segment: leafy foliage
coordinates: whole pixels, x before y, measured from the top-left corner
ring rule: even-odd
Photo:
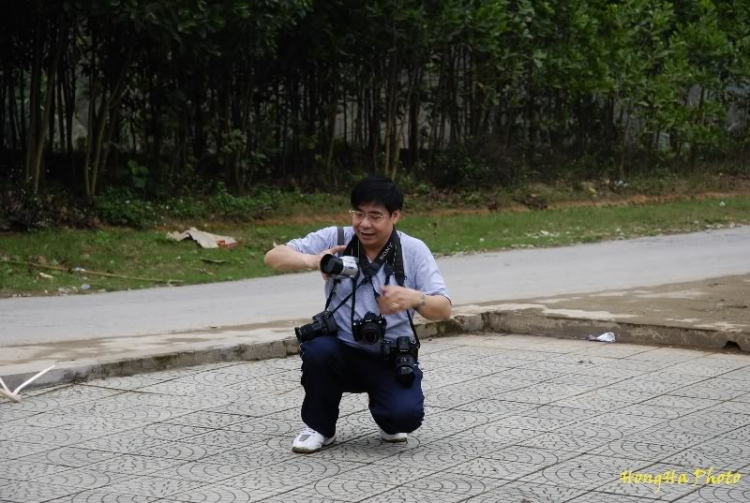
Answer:
[[[104,191],[108,195],[96,206],[114,221],[141,222],[141,216],[127,216],[124,189],[143,202],[154,197],[163,200],[225,184],[218,196],[219,211],[233,218],[262,213],[272,200],[250,205],[243,197],[264,184],[292,190],[344,186],[355,175],[370,170],[441,187],[465,187],[559,177],[561,169],[597,170],[602,175],[628,179],[658,164],[680,173],[708,161],[746,161],[750,147],[750,3],[721,0],[678,2],[671,0],[488,0],[484,1],[346,0],[229,0],[224,2],[132,0],[31,0],[8,10],[0,20],[0,172],[37,193],[54,182],[93,201]],[[150,210],[146,202],[136,213]]]

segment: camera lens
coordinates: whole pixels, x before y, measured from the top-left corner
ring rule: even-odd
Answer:
[[[370,344],[375,344],[380,340],[381,336],[381,328],[376,324],[371,322],[364,325],[361,330],[361,334],[363,342]]]
[[[320,265],[320,270],[325,274],[337,279],[354,278],[357,276],[359,268],[358,262],[356,258],[351,256],[345,256],[340,258],[330,254],[325,254],[321,260]]]
[[[322,272],[330,275],[334,275],[339,274],[343,271],[344,267],[343,261],[339,258],[330,254],[326,254],[322,259],[320,263],[320,267]]]
[[[415,363],[413,357],[410,355],[404,355],[396,359],[396,378],[398,382],[407,387],[410,387],[413,383],[415,379],[414,368]]]
[[[300,327],[295,327],[295,334],[299,342],[307,342],[315,337],[314,332],[315,332],[312,326],[312,324],[308,324]]]

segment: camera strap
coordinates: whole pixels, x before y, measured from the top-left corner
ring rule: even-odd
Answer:
[[[332,285],[331,290],[326,301],[325,308],[323,308],[327,311],[332,299],[335,292],[337,286],[341,281],[338,279],[334,279]],[[337,245],[340,246],[345,244],[345,233],[344,228],[339,226],[337,229]],[[335,254],[338,256],[342,256],[346,251]]]
[[[401,244],[397,234],[396,236],[396,251],[394,255],[394,261],[395,277],[398,285],[404,287],[406,276],[404,270],[403,257]],[[415,339],[417,350],[421,347],[421,344],[409,309],[406,310],[410,326],[412,330]],[[386,278],[386,284],[387,284],[390,271],[386,270],[387,277]]]

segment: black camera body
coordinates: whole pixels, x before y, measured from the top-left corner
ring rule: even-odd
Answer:
[[[412,341],[409,336],[399,336],[395,341],[391,341],[384,339],[381,343],[381,354],[384,359],[388,360],[395,369],[397,381],[404,387],[412,387],[415,377],[415,371],[418,367],[417,363],[418,355],[418,344]]]
[[[387,325],[386,319],[381,315],[376,315],[369,311],[362,319],[353,321],[352,330],[354,340],[358,342],[362,342],[366,344],[375,344],[381,341],[384,337]]]
[[[336,335],[338,331],[338,327],[335,320],[332,312],[326,310],[313,316],[313,322],[299,327],[295,327],[295,334],[299,343],[307,342],[317,337],[328,335]]]

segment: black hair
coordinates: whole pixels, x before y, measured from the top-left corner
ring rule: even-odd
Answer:
[[[370,174],[356,184],[351,193],[351,202],[352,208],[357,209],[363,204],[373,203],[377,204],[381,204],[386,207],[390,214],[397,210],[402,210],[404,199],[403,194],[394,181],[387,177],[375,174]]]

